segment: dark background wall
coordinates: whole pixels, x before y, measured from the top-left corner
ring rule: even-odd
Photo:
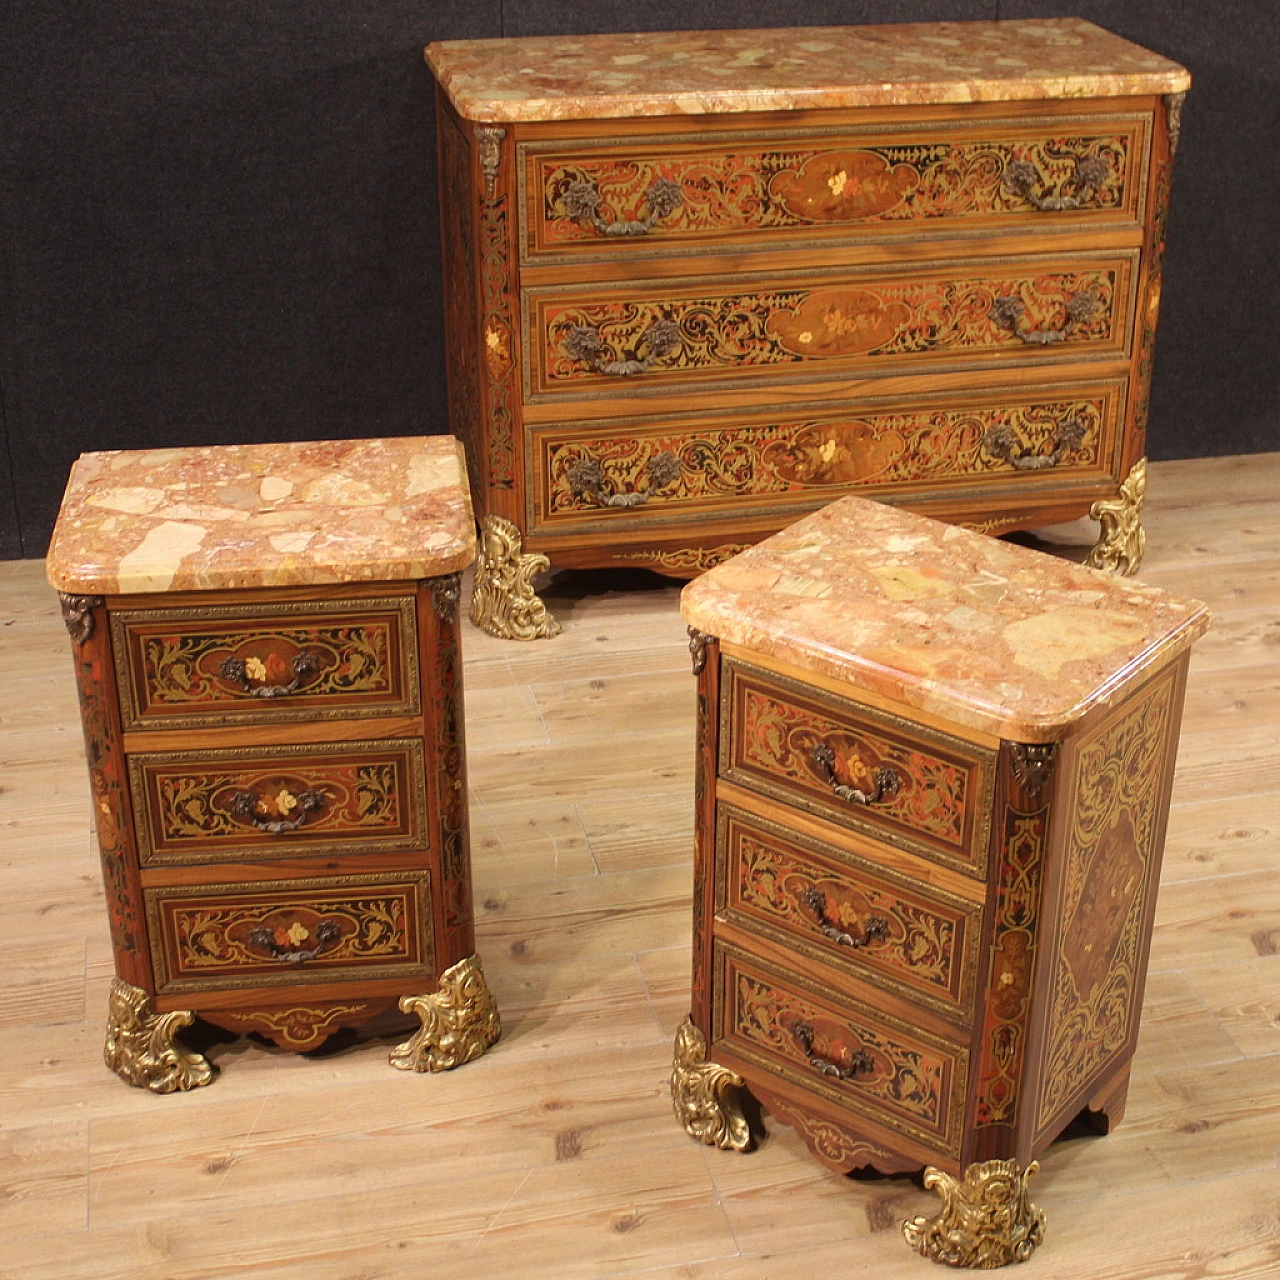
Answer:
[[[1187,65],[1194,75],[1177,162],[1148,446],[1155,459],[1280,449],[1276,138],[1280,137],[1280,9],[1273,0],[754,0],[656,0],[579,4],[558,0],[190,0],[0,0],[0,558],[43,555],[69,464],[90,449],[440,432],[445,420],[432,94],[420,47],[431,39],[585,32],[1081,15]]]

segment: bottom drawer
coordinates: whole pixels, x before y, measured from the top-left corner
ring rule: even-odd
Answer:
[[[341,982],[379,977],[433,978],[436,974],[432,941],[430,872],[423,870],[405,874],[367,875],[148,889],[144,892],[158,994]]]
[[[959,1158],[968,1075],[968,1047],[946,1042],[797,974],[788,974],[724,942],[715,946],[715,982],[711,1058],[716,1058],[715,1044],[723,1043],[734,1055],[851,1112],[908,1135],[953,1158]]]

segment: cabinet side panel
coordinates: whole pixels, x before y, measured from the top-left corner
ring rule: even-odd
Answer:
[[[691,1017],[710,1043],[711,1038],[709,985],[711,968],[710,954],[715,906],[716,824],[716,781],[718,761],[720,661],[719,642],[715,637],[703,636],[691,630],[691,649],[697,682],[696,714],[693,915]]]

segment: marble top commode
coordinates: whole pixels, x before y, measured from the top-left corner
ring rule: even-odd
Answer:
[[[847,683],[853,693],[861,690],[1007,740],[1033,742],[1056,740],[1135,676],[1184,650],[1209,627],[1210,615],[1202,603],[864,499],[847,496],[691,581],[681,594],[682,615],[692,627],[732,644]]]
[[[503,122],[992,101],[1179,93],[1190,87],[1186,69],[1078,18],[1031,20],[542,37],[437,42],[426,46],[426,60],[460,115],[472,121]]]
[[[461,445],[450,436],[172,448],[146,451],[107,451],[82,454],[72,468],[46,564],[48,580],[61,592],[109,595],[167,591],[259,588],[362,581],[393,581],[441,576],[464,568],[474,557],[474,524]]]

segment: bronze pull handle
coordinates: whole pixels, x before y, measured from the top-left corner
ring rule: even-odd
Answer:
[[[602,461],[597,458],[584,458],[576,460],[566,469],[566,476],[575,497],[590,498],[598,507],[631,508],[640,506],[677,481],[681,474],[681,463],[674,453],[663,451],[651,457],[645,467],[648,488],[627,493],[605,491],[605,473]]]
[[[1110,165],[1106,158],[1094,155],[1076,158],[1074,185],[1080,194],[1074,196],[1060,195],[1038,195],[1034,189],[1037,184],[1042,184],[1044,180],[1034,165],[1026,160],[1013,160],[1007,166],[1004,173],[1004,181],[1009,190],[1027,201],[1038,211],[1057,211],[1080,209],[1095,200],[1110,171]]]
[[[860,1048],[852,1053],[847,1067],[813,1052],[813,1041],[814,1029],[811,1023],[804,1020],[798,1020],[792,1024],[792,1033],[804,1052],[811,1066],[825,1076],[849,1080],[874,1069],[874,1058],[865,1050]]]
[[[835,795],[842,799],[861,805],[870,805],[897,791],[903,782],[900,775],[887,765],[878,767],[873,776],[875,786],[873,791],[866,792],[839,782],[835,772],[835,751],[828,743],[819,742],[814,745],[811,755],[814,764]]]
[[[563,344],[566,352],[571,358],[588,363],[594,372],[607,376],[630,377],[646,372],[659,360],[669,355],[680,347],[681,341],[678,326],[671,320],[658,320],[642,336],[641,341],[647,343],[648,353],[644,358],[614,359],[606,352],[599,330],[591,326],[573,326]]]
[[[291,813],[296,808],[298,816],[294,818],[283,817],[273,818],[264,817],[259,811],[259,799],[249,790],[236,791],[230,798],[229,811],[233,816],[248,823],[260,832],[273,835],[288,834],[298,830],[305,824],[311,814],[323,808],[327,799],[326,792],[316,789],[307,789],[295,795],[286,791],[281,792],[281,799]]]
[[[1025,304],[1019,296],[998,297],[991,307],[991,313],[996,322],[1008,328],[1025,344],[1042,346],[1063,342],[1077,326],[1091,318],[1098,309],[1099,301],[1096,294],[1089,290],[1076,292],[1065,305],[1066,320],[1061,328],[1036,330],[1025,327]]]
[[[294,676],[292,681],[284,685],[252,684],[253,676],[249,669],[249,660],[233,657],[226,658],[219,667],[219,676],[231,683],[240,685],[245,693],[252,697],[269,698],[283,697],[295,692],[302,683],[314,675],[319,670],[320,662],[318,655],[303,651],[294,656],[291,665]]]
[[[264,926],[258,926],[251,930],[247,939],[250,946],[267,952],[272,958],[288,964],[299,965],[315,959],[334,947],[341,940],[342,934],[340,926],[332,920],[323,920],[317,927],[314,935],[317,945],[309,950],[286,950],[277,943],[272,930]]]
[[[683,198],[679,184],[670,179],[659,177],[645,190],[646,208],[641,220],[617,220],[611,223],[604,222],[597,213],[603,200],[598,184],[591,180],[575,181],[566,187],[561,197],[561,204],[570,219],[593,226],[599,234],[608,237],[628,237],[648,234],[658,223],[682,204]]]
[[[885,939],[888,935],[888,922],[878,915],[870,915],[856,937],[831,923],[827,916],[827,895],[815,885],[809,885],[801,896],[801,902],[812,911],[817,918],[817,925],[823,935],[839,945],[856,949],[868,946],[871,942]]]
[[[983,436],[982,445],[991,454],[1006,461],[1014,468],[1020,470],[1040,470],[1054,467],[1067,455],[1080,449],[1083,443],[1085,428],[1078,418],[1073,417],[1057,424],[1050,438],[1053,450],[1047,454],[1035,453],[1019,441],[1012,427],[1006,423],[991,427]]]

